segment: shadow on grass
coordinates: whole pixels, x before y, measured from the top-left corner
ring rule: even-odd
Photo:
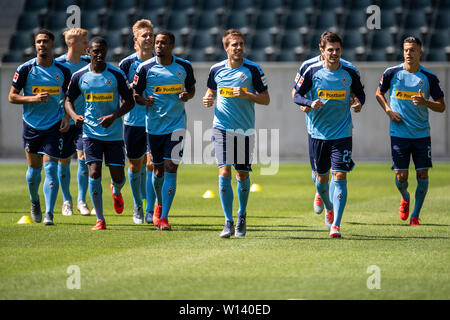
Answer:
[[[352,225],[358,225],[377,226],[383,226],[408,227],[412,227],[408,224],[410,223],[393,223],[389,224],[385,223],[370,223],[352,222],[345,222]],[[430,226],[445,227],[449,227],[450,225],[446,224],[427,224],[421,223],[421,226]],[[413,226],[416,227],[418,226]]]

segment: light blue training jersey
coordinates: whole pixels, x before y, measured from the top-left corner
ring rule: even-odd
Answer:
[[[386,93],[389,89],[390,105],[391,109],[401,115],[402,120],[398,122],[390,121],[390,135],[402,138],[422,138],[430,136],[430,126],[428,116],[428,108],[425,106],[415,106],[410,96],[419,95],[419,88],[423,94],[425,99],[429,99],[430,95],[435,100],[442,98],[444,95],[439,85],[439,80],[435,74],[421,66],[416,73],[411,73],[407,71],[403,63],[396,66],[386,69],[380,81],[379,87],[381,92]]]
[[[190,62],[177,57],[173,55],[173,62],[166,66],[159,63],[156,56],[140,64],[137,68],[133,83],[133,87],[137,94],[141,95],[146,98],[150,96],[154,97],[154,103],[151,107],[147,107],[146,128],[146,132],[153,135],[163,135],[168,134],[180,129],[186,129],[186,120],[185,103],[179,98],[179,94],[184,91],[185,88],[189,88],[195,85],[195,80],[192,66]]]
[[[259,65],[245,58],[244,58],[241,66],[237,68],[232,68],[228,67],[228,59],[211,66],[207,84],[208,88],[217,92],[217,98],[213,123],[213,127],[223,130],[230,130],[248,135],[254,133],[255,123],[255,112],[254,107],[255,103],[247,99],[233,96],[233,87],[241,87],[245,90],[252,93],[261,93],[268,89],[266,78],[262,70]]]
[[[102,127],[97,119],[103,116],[109,115],[117,111],[120,107],[121,100],[120,97],[125,100],[133,98],[131,89],[123,71],[107,63],[105,70],[101,73],[92,73],[90,64],[73,74],[67,93],[67,95],[72,102],[81,95],[85,101],[84,115],[85,119],[83,126],[83,136],[105,141],[118,141],[123,140],[123,123],[122,118],[117,119],[107,128]]]
[[[312,138],[326,140],[333,140],[352,136],[352,119],[350,109],[350,103],[351,93],[354,93],[362,105],[365,101],[365,94],[360,79],[359,74],[355,67],[341,63],[338,69],[333,71],[325,68],[324,61],[319,61],[314,64],[310,65],[297,82],[294,102],[300,105],[304,105],[310,107],[313,101],[319,99],[324,103],[323,107],[317,110],[313,110],[305,115],[308,117],[307,124],[307,129]],[[305,96],[309,93],[308,97]]]
[[[146,126],[146,119],[145,121],[146,114],[146,106],[138,105],[140,104],[135,104],[135,107],[131,111],[124,115],[123,120],[125,125],[131,126],[144,127]],[[138,66],[144,61],[139,58],[137,51],[122,60],[119,64],[119,68],[124,72],[128,79],[129,83],[132,83]]]
[[[18,90],[23,90],[23,96],[32,96],[44,92],[49,92],[49,101],[40,103],[28,103],[23,105],[23,120],[31,127],[38,130],[45,130],[51,127],[59,121],[61,121],[63,116],[63,103],[66,89],[70,81],[71,74],[69,69],[64,66],[60,63],[54,60],[51,66],[47,67],[43,67],[37,62],[37,58],[33,58],[18,67],[12,82],[12,86]]]
[[[297,73],[294,81],[293,88],[297,91],[299,86],[299,81],[305,72],[308,68],[310,66],[320,61],[322,56],[318,55],[319,56],[314,57],[303,62],[299,69]],[[359,73],[353,65],[352,63],[346,60],[341,58],[340,62],[345,65],[353,68]],[[304,96],[310,100],[313,100],[311,91]],[[306,115],[305,114],[306,126],[308,127],[310,118]]]
[[[80,57],[80,61],[77,63],[73,63],[67,59],[67,54],[65,54],[55,59],[57,61],[61,63],[70,70],[71,74],[72,74],[78,71],[90,63],[90,56],[86,55],[84,55]],[[84,110],[84,100],[80,95],[74,103],[75,111],[78,114],[82,114]],[[73,125],[74,123],[73,119],[70,119],[70,124]]]

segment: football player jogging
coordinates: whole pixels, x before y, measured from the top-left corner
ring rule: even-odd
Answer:
[[[73,208],[72,197],[70,191],[70,182],[71,178],[70,169],[70,164],[71,158],[75,152],[77,153],[78,165],[77,175],[78,189],[77,210],[84,216],[90,215],[90,210],[87,205],[86,200],[86,195],[88,187],[88,169],[85,160],[83,150],[82,131],[82,127],[76,126],[73,120],[70,118],[70,128],[68,132],[63,133],[63,137],[64,143],[61,157],[64,159],[59,161],[58,170],[58,176],[63,197],[62,214],[66,216],[73,216]],[[67,53],[55,59],[57,61],[61,63],[69,69],[72,74],[84,67],[90,63],[90,57],[85,54],[88,46],[88,31],[80,28],[73,28],[65,31],[64,36],[68,49]],[[84,99],[80,96],[74,103],[77,114],[83,114],[84,106]]]
[[[46,208],[44,219],[44,225],[53,225],[53,212],[59,188],[58,173],[58,161],[61,157],[61,152],[63,145],[62,132],[69,130],[69,117],[63,115],[62,101],[64,100],[64,93],[70,80],[71,71],[55,60],[52,53],[54,42],[54,34],[47,30],[41,29],[35,34],[34,41],[37,56],[18,67],[13,80],[8,99],[11,104],[23,104],[23,139],[28,168],[26,175],[26,179],[31,201],[31,218],[39,224],[42,220],[42,214],[38,192],[41,180],[42,165],[44,166],[45,176],[43,188]],[[23,89],[23,95],[19,94]]]
[[[126,153],[129,163],[128,175],[134,203],[133,220],[135,224],[144,224],[144,218],[143,209],[145,209],[145,222],[152,223],[155,200],[155,193],[152,182],[152,176],[153,168],[150,157],[145,157],[148,150],[146,128],[146,106],[135,104],[134,108],[124,116],[124,138]],[[153,57],[153,41],[154,39],[153,26],[150,20],[143,19],[136,22],[133,26],[134,44],[136,52],[125,58],[119,64],[119,68],[127,75],[129,83],[132,83],[136,70],[140,63]],[[161,204],[159,203],[156,210],[160,211],[156,214],[161,215]],[[146,208],[143,208],[143,203],[142,199],[146,199]],[[150,173],[146,176],[147,171]]]
[[[102,230],[107,228],[103,212],[102,189],[101,178],[103,158],[111,173],[111,182],[110,187],[113,199],[113,206],[116,213],[121,214],[124,208],[124,204],[121,191],[126,179],[124,174],[125,158],[123,147],[123,127],[122,116],[131,110],[134,106],[132,91],[124,73],[119,69],[106,62],[107,44],[102,37],[94,37],[89,43],[88,52],[92,62],[72,75],[65,102],[66,111],[74,121],[76,125],[83,125],[83,148],[89,172],[89,191],[97,217],[97,223],[91,230]],[[85,101],[84,113],[78,115],[75,111],[74,103],[81,94]]]
[[[246,212],[250,188],[250,179],[249,174],[252,170],[251,166],[255,137],[255,112],[254,107],[255,103],[265,105],[271,103],[265,76],[260,66],[244,57],[245,44],[243,35],[239,30],[231,29],[225,32],[222,38],[223,45],[227,55],[227,59],[212,66],[210,70],[207,86],[207,90],[202,100],[204,107],[212,107],[217,99],[213,123],[213,136],[215,155],[219,170],[219,191],[221,203],[225,218],[225,225],[219,237],[224,238],[229,238],[233,235],[237,237],[245,237],[247,228]],[[236,228],[234,227],[233,212],[233,189],[231,183],[231,166],[235,167],[237,182],[237,190],[239,205]]]
[[[291,92],[292,99],[293,98],[297,89],[297,85],[299,80],[303,75],[309,66],[313,64],[323,60],[322,54],[317,56],[303,62],[298,71],[296,77],[294,81],[294,86]],[[319,193],[316,191],[313,204],[314,212],[317,214],[322,214],[324,207],[322,199]],[[334,181],[332,178],[329,184],[329,195],[331,199],[333,197],[334,187]],[[347,65],[354,68],[352,64],[348,61],[341,58],[340,61],[342,64]],[[327,36],[331,33],[327,31],[322,33],[320,38],[319,43]],[[315,185],[317,178],[317,174],[312,170],[312,178]],[[308,121],[308,117],[305,117],[306,121]],[[330,170],[330,171],[332,175],[332,170]]]
[[[133,84],[136,104],[147,106],[146,124],[147,140],[150,148],[151,160],[153,164],[153,172],[152,176],[154,188],[158,204],[162,204],[161,216],[157,210],[153,215],[153,223],[160,230],[171,230],[171,226],[168,222],[168,216],[176,192],[177,176],[177,169],[182,158],[184,139],[186,128],[186,121],[185,102],[193,98],[195,94],[195,79],[191,63],[172,55],[176,37],[170,32],[162,31],[156,35],[154,48],[156,56],[140,64],[137,68]]]
[[[311,65],[298,81],[294,101],[307,116],[307,128],[309,135],[309,148],[310,160],[313,171],[317,174],[316,189],[321,196],[326,210],[325,221],[326,226],[330,231],[330,238],[341,238],[340,227],[342,217],[347,200],[347,173],[353,169],[354,165],[352,158],[352,120],[350,108],[359,113],[365,101],[365,94],[360,79],[359,74],[355,68],[340,62],[342,51],[342,41],[336,33],[331,33],[322,39],[319,46],[324,60]],[[329,169],[333,168],[334,190],[332,200],[329,195]],[[353,92],[355,97],[350,96]]]
[[[410,196],[408,189],[408,173],[411,155],[415,165],[417,184],[414,209],[410,219],[410,225],[419,225],[419,215],[428,190],[429,182],[428,169],[432,168],[430,128],[428,117],[429,110],[443,113],[445,109],[444,94],[439,85],[439,80],[435,74],[420,65],[420,59],[422,55],[422,45],[420,39],[413,37],[407,37],[403,43],[403,49],[404,63],[387,69],[383,74],[376,93],[377,100],[390,119],[390,127],[391,149],[393,164],[392,169],[395,173],[395,183],[401,195],[401,200],[399,210],[399,215],[402,220],[407,220],[409,216]],[[390,102],[386,101],[385,94],[389,90]]]

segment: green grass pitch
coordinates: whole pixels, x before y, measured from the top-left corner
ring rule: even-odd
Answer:
[[[103,196],[108,230],[91,232],[96,217],[82,217],[77,213],[71,217],[61,216],[62,196],[59,192],[55,210],[55,227],[38,224],[17,224],[18,219],[29,213],[29,198],[25,180],[26,164],[0,164],[0,299],[259,299],[450,299],[450,163],[435,162],[430,174],[430,187],[421,214],[421,226],[413,227],[400,220],[397,213],[400,198],[389,163],[359,163],[348,179],[348,200],[341,227],[343,239],[329,239],[323,216],[314,214],[312,208],[314,191],[309,163],[281,163],[278,175],[260,176],[258,166],[254,166],[251,182],[261,184],[262,191],[251,193],[248,208],[248,232],[244,239],[219,239],[224,220],[219,199],[202,199],[202,195],[208,188],[217,193],[217,170],[216,166],[182,165],[179,169],[177,192],[169,218],[173,232],[157,232],[152,225],[133,225],[131,192],[128,182],[124,187],[125,211],[121,216],[113,213],[109,187],[109,171],[103,170]],[[67,272],[70,266],[78,266],[80,289],[71,289],[66,285],[72,274]],[[76,200],[76,163],[72,163],[72,195]],[[410,169],[409,190],[413,198],[416,185],[414,174]],[[375,275],[379,281],[379,288],[369,289],[367,283]],[[236,181],[233,177],[235,215],[237,211]],[[44,172],[40,193],[43,210],[45,208],[42,190]],[[367,268],[377,266],[378,274]]]

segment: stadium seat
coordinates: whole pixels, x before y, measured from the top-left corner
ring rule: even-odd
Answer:
[[[114,11],[125,11],[129,12],[131,9],[131,11],[135,11],[137,6],[137,1],[139,0],[112,0],[111,5],[111,9]]]
[[[449,30],[450,28],[450,9],[446,10],[439,10],[436,16],[434,24],[434,29],[441,30]]]
[[[283,50],[277,55],[276,60],[280,62],[284,62],[297,61],[295,52],[293,51],[295,50]]]
[[[101,10],[102,13],[106,12],[108,8],[108,4],[107,0],[97,0],[93,1],[89,0],[84,0],[81,8],[82,13],[84,10],[89,11],[97,11],[98,14]]]
[[[285,32],[281,39],[280,46],[282,50],[292,50],[293,48],[303,46],[303,41],[299,31],[295,30],[293,30]]]
[[[199,6],[201,10],[210,11],[208,10],[213,10],[221,8],[225,8],[226,6],[227,1],[225,0],[201,0]]]
[[[447,31],[437,32],[435,31],[431,36],[429,43],[429,49],[433,50],[436,49],[444,49],[445,47],[450,45],[450,39],[449,32]]]
[[[346,31],[342,39],[343,43],[343,47],[344,51],[351,50],[352,50],[358,47],[364,47],[364,40],[362,35],[359,31],[355,30],[357,31]]]
[[[333,10],[329,10],[327,11],[320,11],[318,15],[315,17],[314,28],[314,29],[323,31],[328,30],[331,28],[336,28],[335,32],[336,30],[337,32],[338,26],[335,12]]]
[[[262,62],[266,61],[266,55],[264,49],[253,49],[251,50],[250,50],[247,56],[248,59],[255,62]]]
[[[24,12],[46,12],[48,7],[49,1],[47,0],[26,0],[26,1],[23,8],[24,8]]]
[[[316,57],[321,54],[319,49],[315,47],[313,48],[311,48],[306,55],[307,56],[303,59],[306,60]],[[318,40],[317,38],[317,42],[318,44]]]
[[[127,12],[119,11],[113,11],[111,14],[106,17],[106,22],[105,27],[107,31],[119,31],[124,28],[130,28],[130,25],[129,16]]]
[[[113,31],[109,31],[103,36],[107,43],[108,51],[112,51],[116,48],[120,48],[123,47],[122,40],[120,36],[118,36],[117,32]]]
[[[142,4],[142,10],[145,11],[155,10],[165,8],[165,6],[167,2],[167,0],[141,0]]]
[[[41,21],[37,13],[31,13],[23,12],[19,17],[17,24],[17,31],[26,32],[32,32],[32,31],[40,28],[41,26]]]
[[[450,0],[440,0],[438,5],[439,11],[442,10],[450,10]]]
[[[67,18],[68,16],[66,12],[53,12],[46,16],[46,28],[50,30],[56,34],[62,32],[60,31],[67,28]]]
[[[297,30],[302,27],[308,27],[307,20],[304,10],[298,10],[296,11],[291,11],[287,16],[284,23],[284,28],[288,30]]]
[[[257,15],[255,25],[255,29],[258,30],[266,29],[270,29],[271,27],[278,26],[276,12],[271,10],[267,10],[269,11],[261,11],[259,15]]]
[[[388,31],[384,31],[383,29],[379,30],[375,30],[373,33],[371,41],[371,48],[376,50],[383,49],[383,50],[388,47],[394,47],[395,45],[393,41],[392,37]]]
[[[404,18],[403,28],[406,29],[417,29],[424,26],[428,26],[427,21],[424,11],[420,10],[410,10],[406,16]]]
[[[171,9],[175,11],[184,11],[186,10],[195,8],[196,4],[196,0],[172,0],[171,3]]]
[[[198,49],[203,49],[207,47],[211,47],[214,46],[209,30],[205,30],[201,31],[197,31],[193,37],[192,38],[191,48],[195,50]]]
[[[205,61],[205,58],[204,51],[200,49],[193,49],[189,51],[189,53],[186,58],[187,58],[188,61],[193,62],[201,62]]]
[[[380,3],[379,5],[382,13],[385,10],[383,9],[390,10],[394,10],[398,8],[402,8],[403,4],[402,5],[402,0],[385,0],[378,2]]]
[[[366,19],[367,19],[365,11],[360,10],[356,9],[355,10],[351,9],[346,15],[344,25],[344,30],[347,31],[359,30],[362,27],[366,27]]]
[[[189,23],[187,14],[183,11],[172,11],[169,15],[167,19],[167,21],[166,28],[171,31],[178,30],[184,27],[189,27]]]
[[[244,28],[248,26],[248,22],[246,12],[242,11],[235,11],[228,15],[226,19],[225,25],[225,29],[236,28],[234,29],[239,29]]]
[[[433,0],[412,0],[407,2],[408,4],[408,9],[413,10],[422,10],[431,9],[433,4],[432,1]]]
[[[230,8],[232,11],[248,9],[249,8],[253,8],[254,6],[254,1],[252,0],[230,0],[231,4],[230,3]]]
[[[82,11],[81,14],[81,27],[90,31],[91,32],[94,28],[98,28],[100,29],[102,27],[99,21],[99,17],[95,11],[88,12],[87,10],[86,12]]]
[[[263,31],[259,31],[254,33],[251,37],[249,42],[249,46],[252,50],[255,49],[262,49],[268,47],[272,45],[272,40],[271,35],[267,32]]]
[[[261,0],[260,3],[260,9],[263,10],[271,10],[282,9],[284,6],[284,2],[286,1],[280,0]]]
[[[215,10],[211,10],[207,11],[201,11],[199,15],[196,18],[196,23],[195,25],[196,29],[202,30],[206,30],[211,29],[216,27],[220,27],[220,24]]]
[[[386,54],[385,50],[381,49],[377,50],[371,50],[368,54],[366,58],[367,61],[386,61]]]
[[[320,10],[334,10],[339,8],[343,8],[344,6],[343,0],[318,0],[316,8]]]
[[[72,5],[80,5],[80,1],[70,0],[60,0],[56,1],[53,1],[54,5],[53,6],[53,11],[64,12],[66,12],[68,7]]]
[[[15,62],[23,62],[24,60],[24,55],[22,50],[16,50],[14,51],[9,51],[4,54],[2,58],[2,62],[6,63]]]
[[[381,10],[381,29],[386,28],[398,26],[397,19],[394,11],[388,10]]]
[[[23,50],[27,48],[32,47],[34,46],[32,34],[21,32],[17,32],[13,34],[14,35],[10,38],[9,45],[9,50],[12,51],[19,50]]]
[[[426,54],[424,60],[427,61],[437,62],[438,61],[447,61],[447,55],[445,51],[441,49],[437,49],[439,50],[432,50]]]
[[[365,12],[366,8],[370,6],[370,5],[377,4],[372,0],[349,0],[347,1],[346,2],[346,8],[349,10],[357,10]]]
[[[313,9],[314,7],[314,0],[291,0],[289,4],[289,9],[292,10],[302,10]]]

